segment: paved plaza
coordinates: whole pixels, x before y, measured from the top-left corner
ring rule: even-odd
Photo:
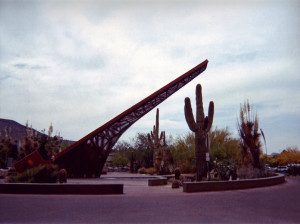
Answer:
[[[101,180],[90,179],[84,181],[92,183],[124,183],[124,195],[118,195],[6,195],[2,194],[0,202],[0,222],[3,223],[300,223],[300,177],[293,177],[287,178],[287,183],[275,186],[255,189],[217,192],[183,193],[182,188],[178,189],[172,189],[170,185],[165,186],[147,187],[147,178],[135,179],[125,178],[115,179],[116,173]],[[83,182],[81,180],[69,180],[75,184]]]

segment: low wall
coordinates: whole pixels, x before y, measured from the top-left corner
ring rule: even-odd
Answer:
[[[183,185],[183,192],[191,193],[193,192],[214,191],[218,191],[233,190],[242,189],[253,188],[270,186],[280,184],[285,182],[285,176],[280,174],[277,175],[272,177],[262,178],[252,179],[248,179],[229,181],[214,181],[192,182],[184,182]]]
[[[148,179],[148,186],[156,186],[167,185],[167,180],[169,180],[165,177],[159,177],[152,179]]]
[[[123,184],[48,184],[40,183],[42,184],[36,183],[4,183],[0,185],[0,193],[11,194],[68,194],[91,195],[114,194],[123,194]]]

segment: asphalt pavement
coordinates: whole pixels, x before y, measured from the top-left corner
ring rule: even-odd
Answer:
[[[300,223],[300,177],[295,177],[287,178],[287,182],[276,186],[253,189],[217,192],[183,193],[182,188],[178,189],[172,189],[170,185],[164,186],[148,187],[146,179],[121,179],[105,176],[109,178],[98,180],[93,179],[85,181],[95,182],[99,181],[103,182],[124,183],[124,195],[118,195],[4,195],[0,195],[0,222],[3,223]],[[83,180],[73,180],[75,183]]]

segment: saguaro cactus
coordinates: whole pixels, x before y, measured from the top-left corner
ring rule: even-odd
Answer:
[[[213,101],[210,101],[209,106],[208,112],[208,116],[205,117],[204,113],[202,97],[202,88],[199,83],[196,87],[196,121],[195,121],[192,109],[191,104],[190,98],[186,97],[185,100],[184,113],[185,111],[185,118],[190,129],[192,131],[195,133],[195,147],[196,165],[196,169],[197,173],[196,180],[198,181],[202,180],[202,177],[206,176],[207,172],[206,157],[206,153],[209,152],[208,133],[211,128],[213,122],[214,110],[214,105]]]
[[[154,166],[157,170],[159,173],[161,166],[161,164],[163,156],[162,146],[166,145],[165,144],[165,133],[166,132],[162,131],[159,136],[159,110],[157,107],[156,116],[156,123],[153,127],[153,132],[152,130],[150,134],[148,134],[148,139],[152,148],[153,148],[153,153],[154,151],[153,158]]]

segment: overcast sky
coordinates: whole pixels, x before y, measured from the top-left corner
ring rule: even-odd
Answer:
[[[210,61],[206,71],[160,105],[160,127],[169,135],[178,136],[190,131],[185,121],[183,109],[185,97],[190,97],[195,108],[195,87],[198,82],[203,86],[205,111],[210,100],[215,101],[215,111],[214,126],[220,128],[228,127],[233,134],[237,134],[236,126],[240,104],[248,99],[257,111],[260,121],[260,125],[266,136],[268,152],[278,152],[289,146],[300,146],[300,72],[300,1],[225,1],[189,1],[46,1],[0,1],[0,117],[14,120],[22,124],[28,122],[38,130],[47,129],[52,121],[55,130],[67,139],[78,140],[117,115],[206,59]],[[152,110],[129,129],[121,139],[128,139],[140,132],[150,132],[155,121],[155,110]]]

